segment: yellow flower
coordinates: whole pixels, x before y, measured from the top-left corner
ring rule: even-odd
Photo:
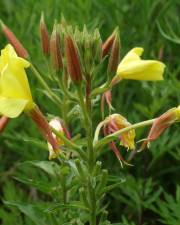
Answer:
[[[126,54],[126,55],[122,60],[119,65],[117,71],[117,73],[113,80],[117,82],[119,80],[124,79],[143,80],[163,80],[163,74],[165,66],[162,62],[154,60],[142,60],[140,57],[144,51],[143,48],[137,47],[135,48],[134,48]]]
[[[49,156],[49,160],[51,160],[57,157],[59,154],[61,150],[60,149],[61,146],[64,145],[63,141],[58,138],[57,138],[55,134],[52,134],[57,143],[58,147],[59,146],[58,150],[57,148],[55,152],[51,144],[48,141]],[[49,124],[50,126],[57,130],[57,131],[62,133],[63,135],[64,133],[64,131],[59,118],[55,118],[53,119],[49,122]]]
[[[0,62],[0,114],[11,118],[14,118],[18,116],[24,111],[29,111],[33,109],[35,105],[32,98],[30,89],[25,69],[26,68],[30,66],[30,63],[22,58],[18,57],[13,47],[9,44],[1,51]]]

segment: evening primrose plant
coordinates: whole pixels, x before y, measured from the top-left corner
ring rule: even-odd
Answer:
[[[50,78],[55,87],[50,87],[45,78],[33,64],[30,59],[27,51],[16,37],[5,24],[1,23],[3,32],[10,43],[1,50],[0,63],[0,132],[4,129],[10,118],[15,118],[24,113],[32,119],[45,139],[49,153],[49,160],[54,160],[55,173],[51,171],[53,178],[58,177],[58,185],[49,192],[54,196],[50,205],[58,211],[46,217],[46,224],[77,224],[102,225],[111,224],[108,219],[107,206],[103,200],[107,192],[116,187],[120,182],[108,184],[108,172],[109,168],[103,169],[103,164],[100,160],[103,149],[108,147],[115,155],[120,163],[120,168],[133,165],[131,154],[149,147],[150,142],[155,141],[170,125],[180,121],[180,106],[173,108],[156,118],[134,123],[128,121],[127,117],[113,108],[111,100],[111,91],[119,86],[123,80],[156,81],[163,80],[165,64],[156,60],[142,59],[143,48],[137,46],[131,50],[120,60],[120,44],[119,31],[117,27],[112,34],[103,43],[98,28],[89,33],[85,25],[82,31],[68,24],[64,19],[59,23],[55,22],[51,36],[49,35],[43,15],[40,21],[40,36],[42,51],[51,69]],[[34,101],[31,92],[27,76],[30,69],[41,85],[46,95],[60,111],[58,115],[51,115],[46,118]],[[136,143],[136,128],[151,126],[148,136],[141,140],[142,143]],[[94,121],[93,109],[99,107],[99,113],[102,117],[101,121]],[[100,74],[105,78],[105,83],[97,85],[94,78]],[[45,215],[51,211],[47,206],[41,209]],[[126,154],[122,154],[121,147],[128,149]],[[107,67],[105,75],[103,75],[103,66]],[[106,103],[108,107],[108,114],[104,109]],[[46,162],[47,170],[52,163]]]

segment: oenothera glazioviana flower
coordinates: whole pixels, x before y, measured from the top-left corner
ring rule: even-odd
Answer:
[[[146,147],[147,144],[149,148],[150,141],[151,142],[155,140],[169,127],[176,122],[180,122],[180,105],[177,107],[175,107],[162,114],[162,115],[155,119],[150,130],[147,138],[143,143],[141,147],[141,151],[142,150]]]
[[[58,150],[58,146],[56,141],[52,135],[52,131],[47,121],[41,112],[33,101],[25,69],[29,67],[30,63],[22,58],[18,57],[13,47],[9,44],[1,51],[0,62],[0,114],[7,117],[12,118],[18,117],[23,111],[29,114],[40,130],[45,138],[50,142],[53,147],[53,150],[56,151]]]
[[[35,106],[33,102],[32,97],[27,78],[26,74],[25,69],[26,68],[30,66],[30,63],[22,58],[18,57],[13,47],[9,44],[1,51],[0,62],[0,75],[1,73],[0,80],[0,114],[4,115],[10,118],[14,118],[18,116],[22,113],[23,110],[28,111],[32,110]]]
[[[109,116],[103,121],[99,124],[96,130],[95,139],[98,139],[98,135],[101,128],[103,128],[104,135],[107,136],[107,135],[115,133],[117,131],[127,127],[131,125],[132,124],[128,122],[126,118],[119,114],[113,114]],[[135,142],[134,144],[135,135],[135,131],[136,130],[132,129],[128,131],[123,133],[118,137],[120,141],[120,145],[121,145],[127,148],[127,150],[131,149],[132,151],[135,147]],[[115,154],[119,160],[124,162],[124,160],[117,147],[114,141],[112,141],[109,145],[112,150]]]
[[[137,47],[129,51],[125,56],[120,63],[118,67],[116,76],[115,76],[112,81],[112,85],[116,83],[122,79],[143,80],[152,81],[161,80],[163,80],[163,75],[165,67],[165,66],[166,65],[159,61],[155,60],[144,60],[140,58],[143,52],[143,48]]]

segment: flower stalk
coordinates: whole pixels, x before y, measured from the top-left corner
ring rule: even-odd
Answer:
[[[136,129],[142,127],[151,125],[156,120],[154,119],[149,119],[151,120],[147,120],[142,122],[136,123],[134,124],[119,130],[119,131],[114,132],[114,133],[109,135],[105,137],[100,140],[98,140],[99,132],[99,127],[96,129],[93,143],[94,145],[94,149],[97,151],[105,145],[106,145],[112,141],[117,139],[116,138],[120,135],[133,129]]]

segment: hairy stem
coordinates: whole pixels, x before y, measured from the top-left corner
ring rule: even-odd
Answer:
[[[87,143],[88,159],[89,179],[92,180],[93,176],[93,171],[95,164],[95,158],[93,146],[92,124],[92,119],[91,100],[90,93],[91,89],[90,82],[90,76],[88,80],[87,79],[86,90],[86,102],[85,104],[84,98],[82,92],[81,86],[78,86],[77,91],[78,89],[78,93],[80,105],[81,106],[84,118],[84,125],[86,132]],[[91,183],[90,181],[89,187],[90,187],[88,191],[90,198],[90,210],[89,221],[90,225],[96,225],[96,196],[95,187],[93,187]]]
[[[91,116],[89,116],[89,115],[86,104],[85,104],[81,88],[82,87],[78,86],[78,90],[79,100],[82,110],[84,118],[84,127],[86,131],[87,143],[88,157],[89,171],[91,171],[92,173],[94,162],[94,152],[93,148],[92,131],[92,125]]]

